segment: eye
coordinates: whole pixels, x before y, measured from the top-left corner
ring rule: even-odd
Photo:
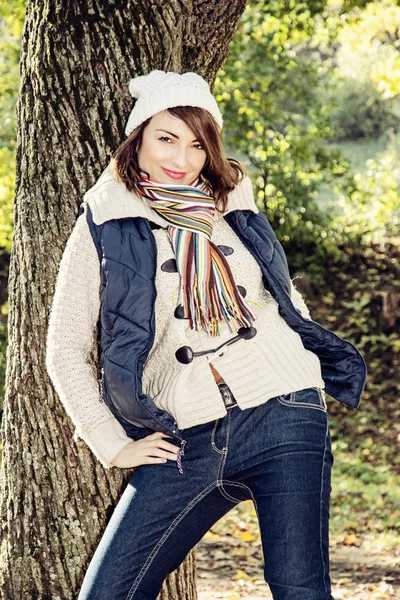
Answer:
[[[161,141],[167,140],[171,140],[172,139],[168,136],[162,136],[158,138]],[[203,150],[203,146],[199,143],[192,146],[200,150]]]

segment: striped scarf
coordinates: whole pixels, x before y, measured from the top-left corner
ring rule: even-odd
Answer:
[[[169,223],[168,231],[176,259],[177,267],[180,277],[178,304],[183,304],[185,318],[190,318],[190,327],[198,330],[199,323],[211,338],[219,335],[219,322],[225,319],[230,331],[237,333],[237,329],[244,326],[249,328],[255,316],[239,292],[229,265],[220,248],[211,241],[215,210],[215,203],[207,179],[201,174],[188,185],[157,183],[146,177],[142,170],[142,179],[138,184],[138,190],[153,210]]]

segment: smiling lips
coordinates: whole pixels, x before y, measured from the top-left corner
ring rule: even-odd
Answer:
[[[166,174],[172,178],[176,179],[180,179],[186,175],[186,173],[171,171],[168,170],[163,168],[163,170]]]

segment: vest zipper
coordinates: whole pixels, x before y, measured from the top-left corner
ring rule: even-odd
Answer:
[[[187,441],[183,440],[181,442],[181,447],[178,452],[177,457],[177,466],[180,473],[183,474],[183,470],[181,462],[181,458],[184,454],[184,447]]]

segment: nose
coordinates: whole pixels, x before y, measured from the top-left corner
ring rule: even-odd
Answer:
[[[180,169],[184,170],[184,168],[187,164],[187,149],[184,147],[180,147],[176,146],[175,152],[173,158],[173,165],[180,168]]]

